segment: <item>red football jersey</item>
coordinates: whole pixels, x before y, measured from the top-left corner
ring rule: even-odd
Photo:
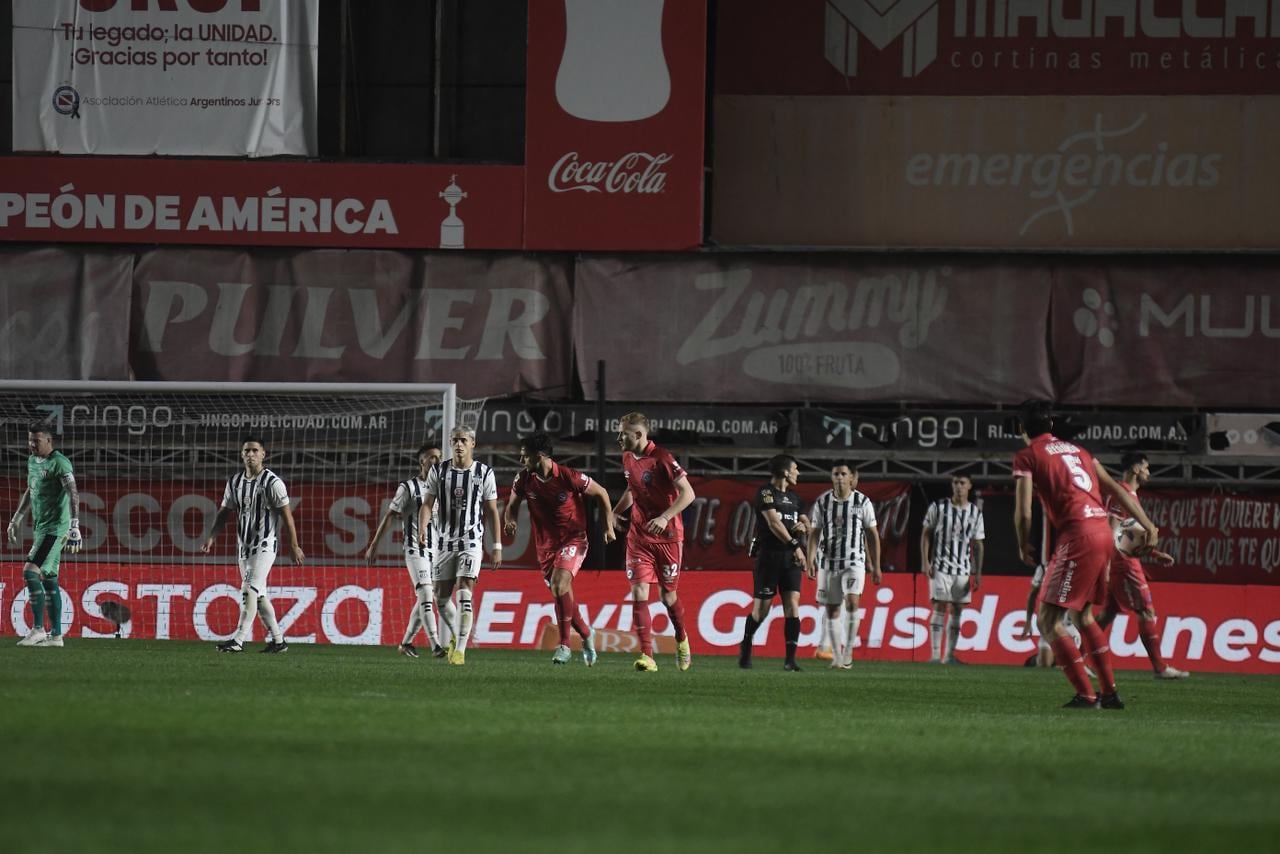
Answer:
[[[1128,511],[1111,495],[1108,495],[1104,506],[1110,517],[1119,521],[1124,522],[1130,518]],[[1122,488],[1126,490],[1134,501],[1139,503],[1138,494],[1136,490],[1123,480],[1116,481]]]
[[[1048,434],[1041,434],[1014,456],[1013,473],[1015,477],[1030,477],[1050,525],[1059,532],[1096,520],[1105,522],[1107,514],[1103,506],[1093,458],[1089,452],[1075,445]]]
[[[541,556],[557,550],[564,544],[574,542],[585,542],[587,535],[586,517],[583,495],[592,482],[590,477],[571,468],[553,462],[550,474],[546,479],[523,470],[517,476],[513,484],[513,494],[525,500],[528,506],[534,535],[535,551]]]
[[[624,474],[633,499],[628,539],[643,542],[683,542],[683,524],[679,514],[670,520],[663,534],[656,536],[647,530],[646,523],[664,513],[675,501],[679,493],[676,483],[687,474],[671,454],[650,441],[641,456],[624,451],[623,458]]]

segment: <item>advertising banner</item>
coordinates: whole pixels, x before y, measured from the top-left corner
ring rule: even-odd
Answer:
[[[777,256],[719,256],[685,260],[655,260],[640,264],[621,258],[584,258],[577,261],[574,336],[579,365],[639,353],[645,370],[615,371],[609,377],[610,397],[657,401],[759,402],[764,401],[948,401],[981,400],[1016,404],[1030,397],[1052,397],[1050,363],[1041,332],[1048,313],[1051,284],[1048,266],[1011,259],[993,263],[943,257],[911,261],[888,258],[838,260]],[[583,383],[585,396],[595,396],[594,383]]]
[[[975,453],[1006,452],[1012,454],[1025,445],[1011,430],[1016,410],[995,411],[937,410],[914,408],[911,412],[894,415],[868,415],[845,409],[802,408],[796,410],[801,446],[807,449],[849,450],[971,451]],[[1096,453],[1120,453],[1131,450],[1201,453],[1204,441],[1204,419],[1203,415],[1152,411],[1113,412],[1076,412],[1057,417],[1054,434],[1066,440],[1080,442]]]
[[[110,0],[13,0],[13,150],[82,154],[270,156],[281,155],[317,156],[318,0],[191,0],[155,4]]]
[[[1195,581],[1220,580],[1237,584],[1280,585],[1280,498],[1262,494],[1237,494],[1203,490],[1148,489],[1141,492],[1140,499],[1145,510],[1160,530],[1160,549],[1174,557],[1175,563],[1169,567],[1149,566],[1147,574],[1162,581]]]
[[[1043,249],[1271,249],[1280,245],[1273,222],[1280,218],[1280,197],[1268,190],[1275,182],[1275,163],[1268,140],[1280,135],[1280,99],[1269,97],[980,97],[722,96],[716,98],[712,236],[721,245]]]
[[[89,379],[108,380],[129,378],[129,357],[128,330],[134,258],[131,253],[102,250],[79,251],[50,248],[0,252],[0,372],[0,377],[11,379]]]
[[[715,86],[720,93],[819,94],[942,94],[947,95],[1042,94],[1263,94],[1280,92],[1280,11],[1274,5],[1241,0],[1194,2],[1163,0],[1107,2],[1056,0],[1028,3],[999,0],[791,0],[784,9],[770,0],[735,0],[717,5]]]
[[[526,95],[525,246],[531,249],[681,250],[698,246],[702,238],[707,6],[705,0],[569,0],[528,3],[528,66]]]
[[[757,530],[754,503],[757,490],[764,484],[766,477],[754,480],[690,477],[697,499],[684,514],[685,530],[684,566],[690,570],[731,569],[749,571],[754,565],[754,559],[747,556],[748,543]],[[887,573],[908,569],[907,527],[910,514],[910,484],[887,481],[859,482],[857,489],[873,500],[881,543],[881,565]],[[830,483],[799,483],[794,490],[804,499],[806,514],[818,496],[830,488]]]
[[[522,242],[522,168],[514,166],[219,161],[210,160],[54,157],[0,157],[0,240],[32,242],[67,242],[435,249],[520,249]]]
[[[733,445],[756,448],[775,446],[781,447],[789,429],[791,410],[741,406],[645,406],[643,410],[650,423],[650,431],[659,443]],[[515,444],[521,437],[537,432],[545,432],[557,440],[580,441],[594,440],[598,426],[597,405],[553,402],[520,401],[488,401],[476,428],[488,444]],[[603,427],[610,450],[615,452],[614,440],[620,427],[620,417],[636,409],[636,405],[606,405]]]
[[[131,620],[119,627],[122,638],[221,641],[234,633],[239,607],[239,578],[234,566],[200,568],[79,562],[61,574],[64,631],[69,639],[111,637],[118,627],[103,616],[103,605],[112,600],[130,607]],[[1161,653],[1172,665],[1194,671],[1280,673],[1280,589],[1239,586],[1156,584],[1153,592],[1161,607]],[[271,571],[268,589],[282,630],[290,643],[397,644],[415,598],[403,569],[280,566]],[[471,660],[482,662],[486,647],[551,649],[558,641],[553,606],[539,572],[486,570],[481,574],[475,602]],[[856,660],[926,661],[929,655],[927,579],[920,575],[894,574],[864,593]],[[1024,637],[1027,578],[991,577],[964,610],[957,653],[971,663],[1019,665],[1036,650],[1035,637]],[[694,655],[735,655],[751,603],[749,572],[709,572],[684,573],[679,586]],[[625,576],[621,571],[582,572],[575,582],[575,597],[586,620],[596,628],[602,667],[628,667],[637,650]],[[7,635],[24,635],[31,625],[27,594],[17,565],[0,567],[0,631]],[[1122,613],[1111,627],[1111,652],[1119,669],[1145,670],[1148,666],[1135,621]],[[780,658],[783,652],[783,610],[776,604],[754,637],[757,656]],[[821,638],[821,624],[810,581],[801,595],[801,654],[811,653]],[[656,599],[649,604],[660,653],[674,648],[664,606]],[[254,620],[253,639],[263,639],[260,621]]]
[[[567,385],[571,382],[570,317],[572,303],[566,261],[547,257],[489,256],[467,253],[411,254],[325,250],[277,253],[173,249],[143,254],[135,271],[133,364],[138,379],[171,380],[401,382],[458,382],[472,398]]]
[[[1208,430],[1208,453],[1233,456],[1266,457],[1280,456],[1280,416],[1274,413],[1212,413],[1207,416]]]
[[[1275,407],[1276,389],[1280,387],[1280,288],[1273,266],[1209,259],[1182,259],[1177,262],[1160,261],[1138,264],[1066,264],[1055,270],[1050,345],[1058,374],[1058,400],[1075,405],[1122,405]]]

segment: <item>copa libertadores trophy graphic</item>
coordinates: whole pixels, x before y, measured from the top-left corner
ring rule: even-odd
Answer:
[[[462,199],[467,198],[467,194],[456,183],[456,175],[452,175],[450,183],[445,189],[437,194],[449,205],[449,214],[441,221],[440,232],[440,249],[464,249],[464,222],[457,216],[456,207]]]

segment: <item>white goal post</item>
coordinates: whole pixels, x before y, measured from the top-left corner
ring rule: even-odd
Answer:
[[[448,438],[461,404],[454,384],[23,381],[0,381],[0,418],[6,440],[0,478],[0,518],[6,527],[27,484],[27,428],[34,423],[47,425],[76,470],[84,551],[61,556],[62,617],[69,638],[122,635],[140,638],[220,640],[233,632],[240,599],[234,517],[220,532],[209,555],[201,550],[229,477],[242,470],[239,445],[250,435],[266,443],[265,467],[285,481],[305,558],[303,567],[295,567],[283,542],[267,590],[289,642],[398,643],[413,600],[401,550],[401,527],[393,522],[368,561],[364,555],[398,483],[416,475],[417,449],[431,443],[448,455]],[[31,622],[22,570],[33,536],[29,514],[16,545],[0,536],[0,635],[23,634]],[[118,628],[111,619],[124,605],[130,621]],[[475,402],[462,402],[464,412],[475,411]],[[253,639],[264,636],[257,622]]]

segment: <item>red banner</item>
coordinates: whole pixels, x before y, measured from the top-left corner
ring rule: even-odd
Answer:
[[[611,372],[608,393],[617,400],[746,402],[810,400],[849,403],[878,400],[1019,402],[1030,397],[1053,397],[1049,359],[1040,329],[1049,309],[1050,267],[1008,259],[998,264],[946,258],[913,262],[820,260],[813,257],[718,256],[637,264],[631,259],[585,258],[577,263],[574,329],[579,364],[588,365],[626,353],[642,354],[645,370]],[[596,394],[594,384],[583,383],[588,399]]]
[[[1148,575],[1159,580],[1181,582],[1198,581],[1210,576],[1217,580],[1237,584],[1280,585],[1280,499],[1269,495],[1245,495],[1203,490],[1147,489],[1140,496],[1143,507],[1160,529],[1160,549],[1174,557],[1176,563],[1169,567],[1147,566]]]
[[[133,365],[138,379],[163,380],[457,382],[470,397],[498,395],[529,389],[565,387],[571,382],[570,315],[572,302],[566,261],[554,258],[442,253],[423,255],[383,252],[323,251],[276,253],[223,250],[157,250],[141,256],[135,276]]]
[[[689,249],[701,243],[705,112],[706,0],[612,0],[572,0],[566,3],[540,2],[529,3],[526,121],[525,247],[533,249]]]
[[[1065,265],[1055,275],[1050,345],[1060,377],[1058,399],[1080,405],[1240,406],[1275,407],[1275,391],[1280,385],[1280,287],[1271,266],[1216,260],[1181,259],[1176,263]]]
[[[1011,3],[1004,0],[904,0],[895,4],[863,0],[792,0],[784,10],[773,0],[735,0],[719,4],[716,26],[716,89],[722,93],[783,94],[1198,94],[1221,93],[1260,94],[1280,92],[1280,7],[1246,0],[1128,2],[1115,4],[1072,2]]]
[[[522,167],[513,166],[329,163],[37,156],[0,158],[0,240],[35,242],[69,242],[390,248],[516,249],[522,247]]]
[[[69,638],[112,636],[116,626],[102,616],[102,605],[111,599],[129,605],[133,619],[121,628],[123,637],[217,641],[234,632],[239,608],[239,579],[234,567],[127,566],[68,562],[62,573],[64,627]],[[1245,586],[1156,584],[1153,592],[1161,615],[1162,653],[1173,665],[1195,671],[1279,673],[1280,664],[1280,589]],[[414,597],[403,569],[276,566],[267,588],[286,638],[293,643],[392,644],[400,641]],[[484,571],[480,577],[474,622],[475,664],[483,662],[483,647],[550,648],[556,641],[553,606],[540,575],[534,571]],[[928,658],[928,584],[923,576],[896,574],[864,593],[858,660],[920,661]],[[967,662],[1018,665],[1035,650],[1035,640],[1022,638],[1027,578],[988,577],[963,616],[957,652]],[[751,601],[749,572],[685,572],[679,585],[694,654],[735,654]],[[635,654],[626,578],[621,572],[583,573],[574,584],[580,609],[599,633],[604,666],[618,666],[608,653]],[[10,562],[0,569],[0,621],[6,634],[24,634],[31,623],[20,568]],[[1148,666],[1133,620],[1122,614],[1111,628],[1111,647],[1119,668],[1143,670]],[[782,608],[775,606],[755,637],[760,656],[782,655]],[[808,584],[802,596],[802,651],[811,651],[820,640],[820,613]],[[670,647],[671,627],[661,602],[649,603],[661,651]],[[262,639],[262,627],[255,621],[254,638]]]
[[[133,262],[132,253],[93,250],[83,252],[52,248],[0,252],[0,367],[0,377],[28,379],[82,379],[115,380],[129,378],[128,336],[121,331],[128,328]]]
[[[690,477],[697,499],[685,513],[685,567],[690,570],[750,570],[755,562],[745,554],[756,523],[754,507],[756,493],[764,479],[756,481]],[[876,481],[859,483],[858,489],[872,499],[875,507],[882,550],[881,563],[884,570],[890,572],[908,570],[908,539],[907,526],[910,513],[910,484],[899,482]],[[820,494],[831,487],[828,483],[801,483],[794,489],[806,502],[806,513]]]

